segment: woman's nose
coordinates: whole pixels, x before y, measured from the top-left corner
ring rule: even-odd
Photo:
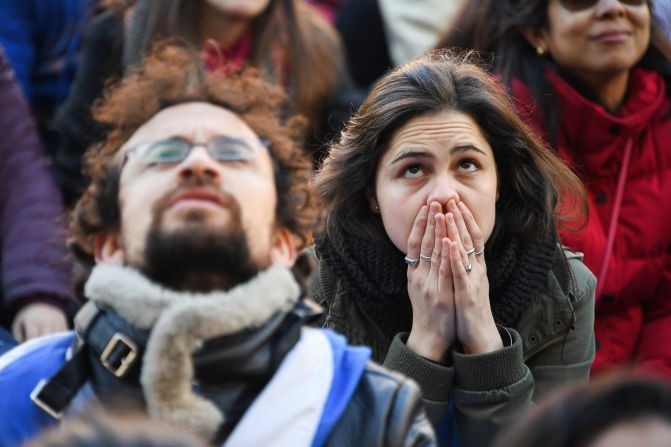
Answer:
[[[595,14],[599,17],[619,17],[625,14],[625,7],[620,0],[599,0],[596,5]]]
[[[443,175],[439,176],[436,176],[431,183],[430,190],[427,199],[427,205],[430,205],[433,201],[437,202],[442,205],[443,212],[447,212],[447,205],[449,201],[453,199],[457,202],[460,202],[459,192],[454,180],[449,175]]]

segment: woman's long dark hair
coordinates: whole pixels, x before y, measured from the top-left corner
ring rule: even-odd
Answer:
[[[440,41],[438,46],[442,48],[454,48],[471,49],[481,52],[493,53],[491,69],[501,75],[505,84],[510,88],[514,79],[518,79],[528,86],[535,102],[546,120],[547,132],[551,142],[555,143],[558,118],[558,106],[553,99],[553,90],[544,74],[548,66],[553,63],[548,56],[539,56],[536,51],[526,40],[519,30],[525,28],[543,28],[548,26],[548,0],[470,0],[454,21],[452,26]],[[671,95],[671,44],[663,35],[656,20],[652,20],[650,45],[637,65],[660,73],[665,80],[667,87],[667,95]]]
[[[388,239],[378,216],[370,211],[367,196],[373,189],[377,167],[393,134],[414,117],[452,110],[461,112],[473,118],[492,147],[498,171],[499,193],[494,230],[488,242],[488,252],[495,254],[508,237],[525,238],[529,236],[553,237],[558,224],[580,221],[587,213],[583,185],[567,166],[522,122],[505,91],[483,70],[468,62],[468,56],[456,57],[448,52],[438,51],[416,60],[388,74],[377,83],[357,113],[349,122],[339,141],[333,144],[329,154],[316,178],[317,191],[324,201],[326,212],[326,233],[338,250],[338,242],[354,236],[382,240]],[[573,207],[559,208],[564,195],[576,199]]]

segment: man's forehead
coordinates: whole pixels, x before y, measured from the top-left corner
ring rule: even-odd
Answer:
[[[201,142],[218,135],[223,135],[244,138],[253,138],[257,137],[253,130],[236,114],[230,110],[217,105],[205,102],[188,102],[171,106],[161,110],[136,130],[123,147],[131,147],[144,142],[177,136]]]

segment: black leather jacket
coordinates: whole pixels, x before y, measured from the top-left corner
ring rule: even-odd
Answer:
[[[345,412],[331,434],[325,445],[331,447],[348,446],[432,446],[436,445],[434,434],[423,408],[421,392],[417,384],[403,375],[388,370],[370,361],[365,372]]]

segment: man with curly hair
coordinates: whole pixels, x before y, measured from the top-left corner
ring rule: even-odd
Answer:
[[[0,357],[0,437],[4,445],[18,445],[61,418],[83,413],[94,402],[109,406],[123,402],[140,402],[151,417],[185,428],[206,440],[225,445],[431,445],[434,439],[420,406],[420,392],[413,382],[370,363],[368,348],[349,346],[341,336],[303,325],[315,312],[301,296],[301,288],[291,271],[300,249],[309,242],[320,213],[307,179],[311,166],[300,150],[303,119],[282,115],[287,108],[285,97],[252,70],[229,78],[202,71],[195,55],[180,47],[160,46],[141,69],[108,92],[94,115],[110,129],[104,144],[89,149],[85,165],[92,182],[73,212],[70,245],[76,260],[78,289],[87,302],[75,319],[75,331],[32,341]]]

